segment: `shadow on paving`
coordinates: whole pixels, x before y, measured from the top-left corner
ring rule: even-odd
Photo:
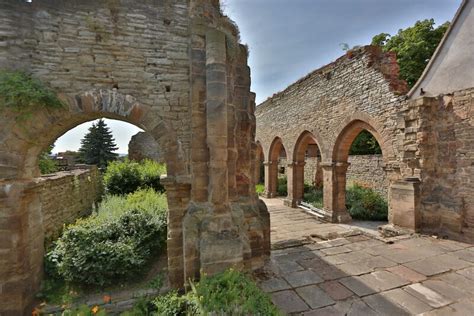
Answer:
[[[304,315],[471,315],[474,308],[474,245],[448,240],[440,240],[424,236],[408,236],[393,239],[387,243],[351,225],[324,223],[304,212],[283,206],[280,200],[266,200],[271,216],[272,250],[271,259],[258,276],[260,287],[271,295],[273,302],[286,314]]]

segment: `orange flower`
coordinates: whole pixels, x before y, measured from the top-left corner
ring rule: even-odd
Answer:
[[[97,306],[94,306],[91,310],[93,314],[96,314],[99,310],[99,306],[95,305]]]
[[[32,312],[32,316],[39,316],[40,314],[40,310],[38,308],[34,308]]]
[[[111,303],[111,296],[108,295],[104,295],[103,298],[104,303],[107,304]]]

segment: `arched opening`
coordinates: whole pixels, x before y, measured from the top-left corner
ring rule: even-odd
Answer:
[[[39,110],[32,115],[33,119],[28,119],[18,122],[14,112],[6,112],[0,129],[4,137],[0,145],[0,191],[6,194],[0,194],[0,209],[7,220],[5,228],[12,240],[17,240],[2,258],[6,265],[12,267],[23,267],[4,277],[4,282],[13,282],[18,279],[23,280],[15,285],[15,292],[32,294],[38,291],[40,282],[44,275],[43,266],[45,233],[44,200],[41,196],[42,187],[36,178],[40,175],[38,161],[42,152],[59,137],[73,128],[85,122],[101,118],[114,119],[129,123],[151,134],[163,150],[166,163],[168,176],[163,183],[171,193],[167,195],[168,213],[168,229],[181,229],[182,219],[189,194],[189,184],[179,184],[177,178],[185,172],[184,156],[181,152],[175,132],[166,122],[147,106],[138,103],[133,97],[120,94],[115,90],[92,91],[73,97],[65,97],[65,108],[43,111]],[[178,253],[182,247],[182,235],[168,236],[167,245]],[[171,277],[178,279],[183,279],[178,270]],[[179,261],[172,265],[173,269],[180,270]],[[25,223],[20,226],[13,223]]]
[[[360,120],[355,120],[346,126],[339,135],[337,139],[333,154],[335,175],[334,179],[336,183],[333,188],[333,199],[335,208],[338,214],[348,214],[354,219],[368,221],[379,221],[383,222],[387,221],[388,211],[388,181],[384,169],[384,155],[386,154],[380,133],[374,129],[372,125]]]
[[[287,196],[288,191],[287,184],[287,156],[285,148],[280,137],[276,137],[270,146],[269,157],[266,163],[265,178],[265,196],[270,198],[278,196]]]
[[[132,124],[116,120],[100,119],[81,124],[71,129],[56,140],[50,159],[61,171],[48,174],[36,179],[41,203],[42,224],[45,240],[45,273],[42,291],[38,294],[47,303],[51,303],[52,296],[67,290],[71,293],[81,293],[84,288],[104,285],[110,287],[111,291],[118,290],[125,284],[138,286],[151,282],[166,265],[165,237],[168,229],[163,222],[167,215],[166,193],[160,181],[162,176],[166,175],[166,166],[152,161],[137,162],[126,159],[129,141],[133,135],[142,130]],[[123,256],[123,246],[127,246],[129,251],[136,252],[136,261],[130,265],[127,258]],[[131,238],[126,242],[120,241],[127,237]],[[70,294],[72,298],[80,294]],[[88,273],[79,273],[85,269]],[[148,234],[150,238],[142,238]],[[81,234],[74,235],[79,230]]]
[[[295,207],[303,201],[312,204],[314,207],[323,208],[323,177],[321,164],[322,162],[321,150],[315,137],[311,132],[305,131],[299,137],[295,146],[294,153],[293,162],[291,166],[291,182],[289,186],[289,197],[287,204],[293,207]]]
[[[263,148],[260,142],[256,142],[257,145],[255,166],[255,171],[256,193],[259,195],[263,195],[265,191],[265,165],[264,167],[265,158]]]

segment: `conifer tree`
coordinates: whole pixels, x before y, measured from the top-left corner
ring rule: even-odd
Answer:
[[[101,118],[97,123],[95,123],[90,127],[88,132],[81,141],[81,147],[79,150],[81,162],[88,164],[94,164],[101,168],[105,168],[109,161],[117,160],[118,154],[114,153],[118,148],[110,130]]]

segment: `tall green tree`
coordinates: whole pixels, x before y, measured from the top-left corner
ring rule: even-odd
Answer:
[[[406,81],[411,88],[414,85],[421,75],[441,40],[449,25],[449,21],[435,28],[433,19],[427,19],[422,21],[417,21],[414,26],[409,27],[405,29],[400,29],[397,34],[392,36],[386,33],[379,34],[373,37],[372,41],[372,45],[381,46],[384,51],[392,51],[397,53],[397,58],[400,68],[400,77]]]
[[[88,132],[81,141],[81,147],[79,150],[81,163],[94,164],[101,168],[105,168],[109,162],[117,159],[118,154],[114,153],[118,148],[113,137],[112,133],[103,120],[101,119],[96,123],[95,123],[90,127]]]
[[[362,130],[352,143],[349,154],[352,155],[366,155],[381,154],[382,152],[380,146],[375,138],[371,133],[366,130]]]

